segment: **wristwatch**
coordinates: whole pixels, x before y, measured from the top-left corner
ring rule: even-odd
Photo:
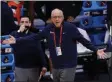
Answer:
[[[19,30],[16,32],[20,33],[22,31]]]

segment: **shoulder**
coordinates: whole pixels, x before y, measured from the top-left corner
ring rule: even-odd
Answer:
[[[51,23],[47,25],[46,24],[46,28],[53,28],[55,26]]]
[[[52,23],[47,25],[46,26],[44,29],[44,31],[50,31],[54,26]]]
[[[73,24],[68,22],[64,22],[63,24],[64,28],[72,29],[76,29],[76,26]]]

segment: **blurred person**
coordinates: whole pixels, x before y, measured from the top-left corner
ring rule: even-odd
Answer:
[[[48,18],[46,22],[48,24],[52,23],[51,18]]]
[[[74,21],[74,17],[72,16],[68,16],[67,19],[68,22],[73,22]]]
[[[21,13],[21,9],[24,4],[24,1],[12,0],[14,1],[8,1],[8,4],[11,9],[12,9],[15,23],[18,25],[20,21]]]
[[[11,45],[14,51],[15,61],[15,81],[33,82],[34,82],[38,81],[39,75],[39,71],[41,67],[42,69],[41,73],[43,73],[43,74],[47,71],[46,66],[46,62],[44,54],[42,50],[41,45],[39,40],[34,40],[30,43],[29,44],[26,40],[25,43],[17,42],[19,43],[13,44]],[[19,26],[20,26],[19,30],[15,31],[12,32],[11,35],[16,38],[20,38],[31,35],[33,35],[35,34],[29,31],[29,30],[31,27],[32,29],[30,20],[28,16],[25,16],[21,17]]]
[[[35,18],[33,21],[33,24],[34,28],[39,29],[39,31],[42,31],[45,27],[45,22],[43,20],[39,18]]]
[[[1,12],[2,10],[1,15],[1,35],[7,35],[12,32],[12,31],[17,30],[17,26],[14,22],[13,12],[12,11],[10,7],[8,6],[7,1],[3,0],[2,2],[1,0]]]
[[[48,47],[50,52],[50,56],[52,63],[53,70],[52,68],[53,78],[54,82],[74,82],[76,68],[77,62],[77,49],[76,45],[77,41],[81,43],[86,47],[91,50],[97,53],[98,56],[102,59],[104,59],[106,55],[104,51],[106,49],[99,49],[95,48],[95,46],[83,37],[75,26],[75,25],[72,24],[68,22],[64,22],[64,16],[62,10],[58,9],[53,9],[51,13],[51,17],[52,23],[46,26],[46,27],[43,31],[36,35],[32,35],[27,37],[19,38],[14,38],[13,36],[9,36],[12,38],[3,41],[4,44],[8,43],[9,44],[13,44],[19,42],[25,43],[23,42],[26,41],[31,42],[33,40],[38,40],[43,38],[44,36],[47,39],[48,43]]]

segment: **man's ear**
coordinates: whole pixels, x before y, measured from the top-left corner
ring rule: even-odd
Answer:
[[[64,16],[62,16],[62,20],[64,20]]]

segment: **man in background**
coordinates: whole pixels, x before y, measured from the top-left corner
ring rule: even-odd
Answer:
[[[19,43],[19,42],[15,44],[13,44],[11,45],[14,50],[15,62],[15,81],[31,82],[35,82],[39,80],[38,79],[40,71],[39,71],[41,67],[42,69],[41,73],[43,73],[44,75],[47,70],[46,67],[46,63],[45,56],[42,50],[41,45],[39,40],[32,40],[32,42],[30,43],[26,41],[24,42],[26,43]],[[29,17],[25,16],[23,16],[22,18],[21,16],[19,27],[20,25],[19,30],[15,31],[12,32],[11,35],[16,38],[20,38],[31,35],[33,35],[35,34],[29,31],[29,30],[31,27],[32,29],[31,24]]]

